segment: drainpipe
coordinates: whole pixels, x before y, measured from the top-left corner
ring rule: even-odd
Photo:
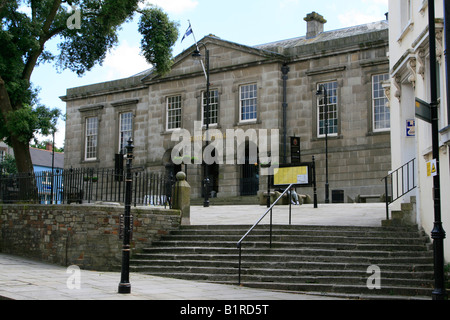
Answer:
[[[284,64],[281,69],[282,73],[283,87],[283,101],[282,105],[283,109],[283,163],[287,165],[287,109],[288,105],[287,100],[287,86],[288,74],[290,70],[286,63]]]

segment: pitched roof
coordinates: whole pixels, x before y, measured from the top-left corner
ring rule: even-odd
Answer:
[[[52,166],[52,151],[49,151],[30,147],[30,153],[32,160],[33,165],[46,167],[51,168]],[[64,153],[61,153],[55,152],[54,163],[54,168],[64,168]]]
[[[370,33],[384,30],[388,30],[389,26],[388,21],[385,20],[376,22],[335,30],[323,32],[319,34],[315,37],[309,39],[305,36],[298,37],[290,39],[277,41],[269,43],[258,45],[254,48],[261,49],[272,51],[279,51],[278,49],[280,48],[284,50],[303,46],[318,43],[341,39]]]

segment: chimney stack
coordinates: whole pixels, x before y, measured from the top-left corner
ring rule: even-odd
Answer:
[[[46,145],[46,151],[53,151],[53,144],[51,142],[47,142]]]
[[[306,34],[307,39],[310,39],[316,37],[316,36],[324,31],[324,24],[328,21],[326,20],[325,20],[323,16],[315,12],[313,12],[309,14],[303,19],[307,22],[307,36]]]

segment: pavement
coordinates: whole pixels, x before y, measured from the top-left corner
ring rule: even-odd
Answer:
[[[0,300],[115,300],[163,300],[194,301],[198,300],[263,301],[282,301],[339,300],[338,298],[255,289],[242,287],[163,278],[133,273],[130,274],[131,294],[117,294],[120,278],[120,273],[114,272],[98,272],[72,269],[31,260],[19,257],[0,253]],[[312,205],[292,206],[292,224],[305,225],[329,225],[380,226],[385,214],[383,204],[341,204],[339,205],[321,205],[315,210]],[[226,224],[253,225],[268,208],[261,206],[218,206],[209,208],[197,207],[191,207],[191,225]],[[289,206],[273,208],[273,224],[289,224]],[[268,223],[269,218],[265,218],[262,223]]]

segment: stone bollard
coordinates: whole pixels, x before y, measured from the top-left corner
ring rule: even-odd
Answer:
[[[186,180],[186,174],[183,172],[179,172],[176,176],[177,181],[175,185],[174,194],[173,205],[173,209],[181,210],[181,225],[190,225],[190,204],[191,188],[189,184]]]

